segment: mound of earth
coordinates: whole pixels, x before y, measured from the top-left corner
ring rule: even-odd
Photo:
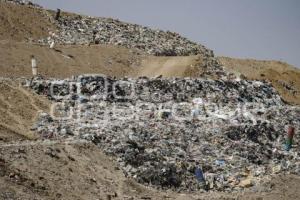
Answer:
[[[176,76],[180,77],[189,75],[198,76],[205,74],[210,76],[214,76],[216,70],[219,74],[215,77],[225,74],[214,56],[213,52],[202,45],[191,41],[175,33],[152,29],[138,25],[105,18],[93,18],[85,16],[62,12],[59,20],[54,20],[55,12],[42,9],[36,6],[31,6],[21,1],[13,0],[16,4],[8,3],[5,0],[0,2],[1,19],[4,24],[10,24],[10,26],[4,27],[0,32],[2,36],[1,52],[3,76],[22,76],[30,74],[29,61],[30,55],[35,55],[39,61],[40,67],[40,73],[45,76],[54,76],[68,77],[72,75],[87,73],[102,73],[114,76],[134,76],[138,75],[149,76],[163,75],[168,76]],[[54,45],[55,49],[52,52],[48,47],[51,42],[63,44],[62,46]],[[154,55],[171,57],[162,59],[158,58],[147,58],[147,54]],[[163,68],[160,70],[153,69],[153,63],[163,64]],[[197,55],[199,58],[197,64],[190,55]],[[140,62],[136,63],[137,57],[145,64],[139,65]],[[29,41],[31,43],[14,43],[19,42]],[[178,56],[182,56],[183,61],[179,58],[172,58]],[[12,13],[21,13],[15,15],[11,18]],[[92,44],[99,44],[95,46],[89,46]],[[40,45],[33,43],[38,41]],[[57,70],[51,70],[54,66]],[[34,24],[30,23],[34,20]]]

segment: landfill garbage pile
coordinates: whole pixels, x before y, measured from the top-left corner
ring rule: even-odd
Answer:
[[[273,174],[282,173],[290,173],[299,174],[299,135],[295,135],[292,148],[287,151],[284,147],[286,136],[287,125],[293,124],[297,131],[300,127],[300,108],[285,105],[270,83],[254,81],[235,81],[195,79],[186,78],[182,79],[141,78],[137,79],[117,79],[101,76],[86,75],[64,80],[44,79],[36,78],[23,84],[39,94],[48,96],[54,103],[51,115],[43,112],[32,129],[44,139],[71,138],[85,139],[95,143],[107,154],[115,157],[124,174],[135,179],[140,183],[158,188],[180,191],[206,191],[210,190],[231,192],[240,191],[246,188],[267,191],[272,188],[268,183]]]
[[[20,5],[23,5],[32,6],[36,8],[43,8],[40,6],[39,5],[27,0],[2,0],[0,1],[12,3]]]
[[[108,77],[104,75],[82,75],[71,79],[61,80],[36,78],[30,83],[30,87],[38,94],[46,94],[51,98],[58,100],[62,99],[71,101],[87,97],[90,100],[100,100],[112,102],[119,101],[137,102],[138,101],[151,102],[155,103],[172,101],[177,102],[187,102],[194,98],[203,98],[215,103],[221,102],[226,104],[230,103],[262,103],[269,106],[283,105],[281,98],[275,89],[267,82],[243,80],[238,81],[224,80],[215,80],[196,78],[153,78],[141,77],[137,79],[129,78],[118,79],[113,77]]]
[[[133,49],[138,49],[151,55],[164,56],[183,56],[200,54],[206,57],[213,57],[213,52],[202,45],[193,42],[184,37],[183,37],[176,33],[168,31],[155,30],[139,25],[122,22],[118,20],[109,18],[97,18],[72,14],[61,14],[58,20],[55,21],[58,28],[58,33],[51,38],[40,40],[43,43],[47,43],[54,38],[57,43],[64,44],[104,44],[121,46]]]

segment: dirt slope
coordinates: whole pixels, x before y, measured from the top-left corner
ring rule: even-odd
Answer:
[[[286,63],[281,62],[277,61],[262,61],[251,59],[237,59],[225,57],[220,57],[219,59],[226,69],[238,75],[243,74],[248,79],[267,80],[271,81],[273,85],[277,90],[283,98],[286,101],[292,104],[296,104],[300,105],[300,70]]]
[[[0,0],[0,40],[6,40],[8,39],[18,41],[27,41],[31,39],[29,38],[35,39],[39,39],[43,37],[47,37],[50,30],[55,30],[55,28],[43,13],[43,10],[32,8],[27,6],[23,6],[6,3]]]
[[[49,111],[49,102],[43,98],[37,96],[19,86],[18,81],[0,80],[0,113],[1,111],[0,120],[0,141],[9,141],[17,139],[34,138],[34,134],[29,131],[34,121],[36,116],[39,111]]]
[[[137,57],[131,51],[127,49],[108,46],[59,46],[55,48],[59,51],[56,51],[48,47],[11,41],[2,41],[0,45],[0,76],[9,77],[17,77],[24,76],[28,77],[32,76],[31,67],[30,55],[35,55],[37,60],[40,74],[47,77],[68,78],[74,75],[89,73],[102,73],[114,76],[123,76],[129,73],[132,69],[131,65],[133,65]]]
[[[134,51],[125,48],[119,47],[101,45],[89,46],[78,46],[74,45],[70,46],[57,46],[55,51],[46,46],[41,46],[37,45],[11,41],[2,41],[0,44],[0,76],[7,77],[19,77],[21,76],[30,77],[32,73],[31,70],[30,55],[35,55],[38,62],[39,72],[41,75],[49,77],[66,78],[76,75],[90,73],[102,73],[107,75],[120,77],[125,76],[155,76],[162,75],[166,77],[181,77],[190,76],[194,77],[202,71],[199,67],[203,61],[200,56],[172,57],[157,57],[141,55]]]
[[[203,62],[202,57],[200,56],[187,56],[183,57],[149,57],[143,60],[142,61],[136,72],[136,76],[144,76],[153,77],[161,75],[164,77],[180,77],[189,76],[193,77],[197,75],[196,73],[193,74],[189,72],[191,72],[195,69],[197,64]]]

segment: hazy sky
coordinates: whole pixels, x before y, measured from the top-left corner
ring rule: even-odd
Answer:
[[[93,16],[108,17],[117,18],[124,21],[177,32],[193,40],[202,44],[215,51],[216,55],[244,58],[250,58],[274,60],[281,60],[300,67],[300,0],[32,0],[35,2],[47,8],[55,9],[60,8],[67,11],[71,11]]]

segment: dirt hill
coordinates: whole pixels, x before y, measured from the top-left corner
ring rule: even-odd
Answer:
[[[39,39],[42,37],[47,37],[50,30],[55,30],[55,26],[53,26],[43,13],[43,10],[37,9],[29,6],[25,6],[17,5],[9,3],[4,3],[2,0],[0,3],[0,40],[28,41],[35,39]]]
[[[287,102],[300,105],[300,70],[286,63],[278,61],[262,61],[251,59],[239,59],[224,57],[220,57],[219,59],[223,66],[224,65],[227,70],[237,75],[244,75],[248,79],[262,80],[266,80],[271,81],[273,85],[277,90],[283,98]]]

